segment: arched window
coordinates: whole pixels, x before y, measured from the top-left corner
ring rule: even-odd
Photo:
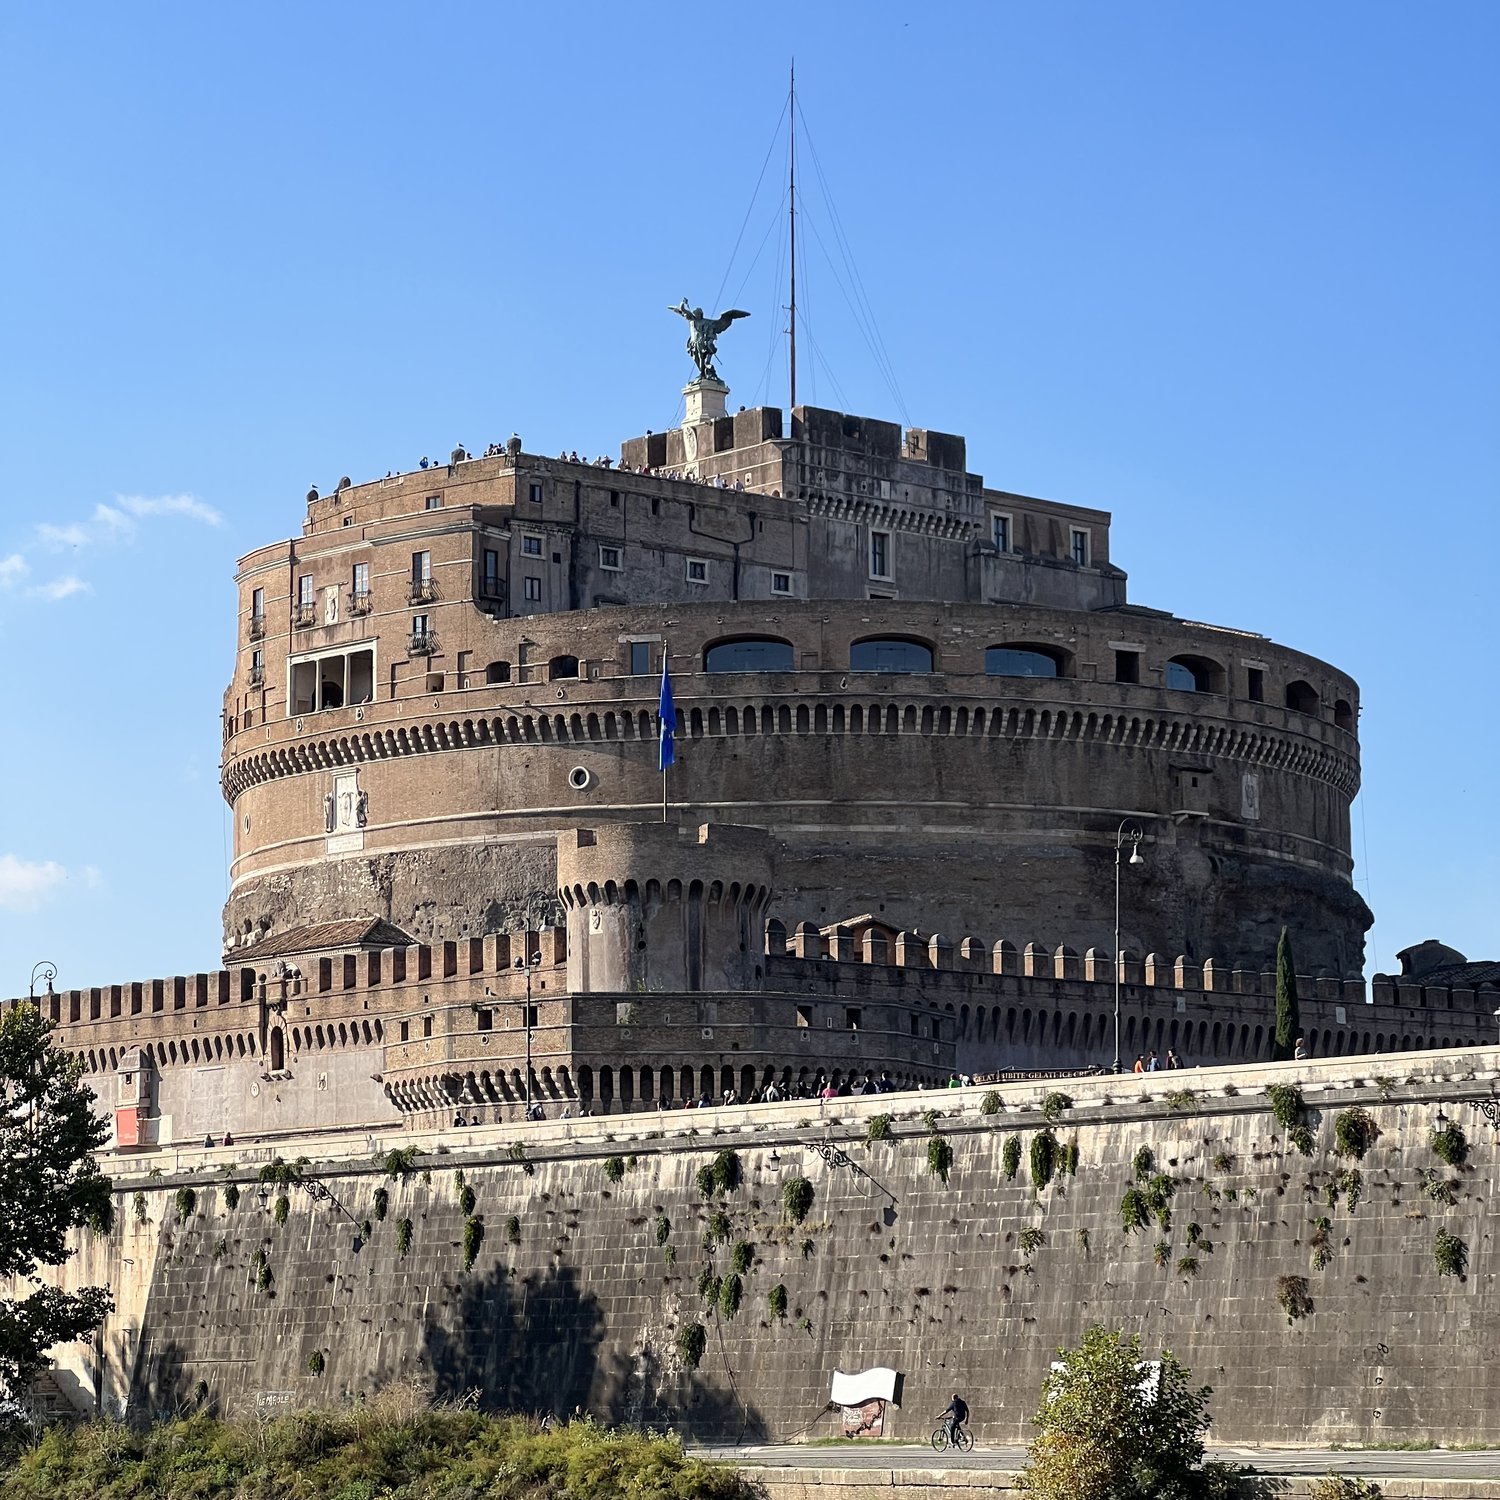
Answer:
[[[1065,653],[1050,647],[1026,644],[989,647],[985,653],[985,673],[992,676],[1053,678],[1064,675]]]
[[[1213,693],[1222,691],[1223,669],[1215,662],[1206,658],[1188,655],[1170,658],[1166,668],[1166,686],[1171,689],[1188,692]]]
[[[1334,723],[1337,728],[1352,733],[1354,729],[1354,712],[1350,703],[1343,699],[1338,699],[1334,706]]]
[[[509,663],[505,661],[493,661],[486,666],[485,673],[485,681],[487,685],[505,684],[511,680],[511,668]]]
[[[579,674],[579,662],[577,657],[569,655],[560,655],[550,659],[548,667],[548,680],[576,679]]]
[[[738,639],[722,641],[708,647],[704,654],[704,670],[709,673],[724,672],[762,672],[791,671],[794,666],[794,648],[790,642],[774,637],[747,637]]]
[[[1319,697],[1315,689],[1306,681],[1299,680],[1288,683],[1285,693],[1286,708],[1305,714],[1317,714],[1319,706]]]
[[[933,649],[922,641],[899,638],[870,638],[856,642],[851,646],[850,665],[852,670],[887,673],[928,673],[934,670]]]

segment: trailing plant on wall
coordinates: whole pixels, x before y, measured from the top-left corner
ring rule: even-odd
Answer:
[[[622,1180],[626,1170],[624,1159],[619,1156],[610,1156],[603,1161],[603,1172],[607,1180],[614,1184]]]
[[[1028,1257],[1044,1244],[1044,1233],[1038,1226],[1027,1226],[1021,1230],[1018,1236],[1018,1245],[1022,1253]]]
[[[1198,1096],[1194,1090],[1188,1089],[1169,1091],[1163,1096],[1170,1111],[1178,1113],[1190,1113],[1196,1108]]]
[[[1380,1134],[1378,1126],[1368,1111],[1361,1107],[1355,1106],[1339,1113],[1335,1120],[1334,1131],[1335,1151],[1340,1155],[1357,1159],[1363,1158]]]
[[[1001,1097],[996,1090],[990,1089],[982,1096],[980,1102],[980,1112],[984,1115],[993,1115],[999,1112],[1001,1105]]]
[[[226,1207],[231,1211],[237,1208],[240,1200],[240,1189],[236,1183],[230,1182],[225,1186],[223,1195]]]
[[[1150,1211],[1156,1218],[1161,1227],[1165,1229],[1170,1229],[1170,1203],[1177,1186],[1175,1179],[1164,1174],[1154,1175],[1143,1191],[1143,1196]]]
[[[483,1219],[472,1216],[466,1219],[463,1231],[463,1264],[466,1271],[471,1270],[475,1262],[484,1237]]]
[[[733,1148],[726,1148],[717,1153],[712,1164],[714,1184],[718,1191],[726,1194],[735,1190],[743,1179],[739,1154]]]
[[[1178,1274],[1187,1277],[1195,1277],[1199,1274],[1200,1265],[1198,1257],[1190,1255],[1179,1258],[1176,1268]]]
[[[273,1161],[262,1166],[258,1174],[258,1180],[262,1183],[279,1186],[289,1186],[302,1180],[305,1168],[309,1165],[308,1157],[299,1157],[292,1163],[288,1163],[278,1156]]]
[[[1313,1482],[1309,1490],[1309,1500],[1382,1500],[1382,1492],[1378,1484],[1371,1480],[1331,1472],[1322,1478]]]
[[[1154,1153],[1149,1145],[1143,1145],[1135,1153],[1132,1159],[1132,1169],[1134,1177],[1137,1182],[1144,1181],[1150,1177],[1155,1170],[1156,1160]]]
[[[1065,1111],[1073,1107],[1074,1101],[1071,1095],[1059,1091],[1048,1092],[1042,1101],[1041,1110],[1043,1116],[1048,1122],[1052,1122],[1059,1118]]]
[[[308,1355],[307,1366],[309,1373],[315,1376],[320,1376],[325,1370],[325,1358],[321,1350],[315,1350]]]
[[[1428,1169],[1424,1176],[1423,1188],[1426,1195],[1433,1201],[1446,1206],[1451,1206],[1456,1202],[1453,1184],[1434,1169]]]
[[[657,1214],[654,1227],[656,1243],[660,1245],[665,1245],[671,1236],[671,1222],[665,1214]]]
[[[290,1200],[284,1193],[275,1198],[272,1211],[274,1220],[278,1226],[284,1226],[288,1220],[290,1209]]]
[[[461,1212],[467,1217],[473,1214],[476,1204],[476,1195],[474,1189],[466,1183],[460,1190],[458,1197],[458,1205]]]
[[[879,1114],[868,1119],[866,1131],[866,1142],[871,1143],[887,1140],[890,1136],[891,1116],[887,1114]]]
[[[1158,1239],[1153,1246],[1153,1262],[1158,1269],[1162,1269],[1169,1265],[1171,1253],[1170,1242],[1164,1239]]]
[[[930,1172],[946,1185],[953,1160],[953,1151],[951,1145],[941,1136],[935,1134],[929,1138],[927,1145],[927,1161]]]
[[[1307,1124],[1299,1122],[1288,1131],[1288,1143],[1301,1154],[1308,1157],[1312,1156],[1315,1148],[1315,1141],[1311,1129]]]
[[[1075,1138],[1062,1148],[1060,1156],[1060,1170],[1070,1177],[1076,1176],[1080,1158],[1080,1150],[1078,1142]]]
[[[731,1233],[731,1225],[728,1217],[723,1211],[717,1211],[710,1216],[707,1224],[705,1234],[705,1243],[707,1247],[711,1248],[713,1244],[727,1242]]]
[[[386,1219],[389,1205],[389,1191],[382,1186],[375,1189],[373,1196],[373,1207],[375,1220],[382,1222]]]
[[[719,1295],[719,1307],[725,1319],[732,1319],[738,1311],[742,1298],[743,1284],[740,1276],[732,1274],[723,1279]]]
[[[185,1186],[178,1189],[175,1196],[175,1205],[178,1221],[185,1220],[194,1213],[197,1203],[196,1191],[191,1186]]]
[[[1052,1181],[1057,1162],[1058,1150],[1056,1138],[1050,1129],[1038,1132],[1032,1139],[1030,1149],[1030,1174],[1033,1187],[1037,1192],[1043,1191]]]
[[[775,1319],[784,1320],[786,1316],[788,1304],[788,1297],[786,1287],[779,1283],[770,1289],[767,1295],[767,1305],[770,1316]]]
[[[507,1244],[514,1246],[520,1244],[521,1238],[521,1227],[519,1217],[511,1214],[505,1221],[505,1237]]]
[[[754,1254],[752,1246],[748,1242],[740,1241],[733,1246],[731,1257],[731,1265],[734,1272],[744,1274],[749,1270],[753,1262]]]
[[[1300,1088],[1292,1084],[1271,1084],[1265,1091],[1270,1103],[1273,1116],[1283,1130],[1289,1130],[1299,1123],[1303,1109],[1303,1098]]]
[[[1301,1276],[1283,1275],[1277,1281],[1276,1299],[1287,1317],[1289,1325],[1312,1314],[1315,1309],[1307,1279]]]
[[[1018,1134],[1006,1134],[1001,1155],[1003,1169],[1008,1180],[1013,1180],[1017,1173],[1021,1159],[1021,1144]]]
[[[396,1247],[399,1254],[403,1257],[407,1254],[412,1244],[413,1232],[412,1220],[406,1216],[397,1221],[396,1230]]]
[[[800,1224],[806,1217],[814,1201],[814,1187],[805,1177],[797,1177],[789,1180],[783,1186],[782,1197],[783,1217],[789,1224]]]
[[[1353,1212],[1362,1197],[1363,1182],[1362,1173],[1356,1168],[1348,1168],[1341,1172],[1335,1180],[1335,1189],[1344,1196],[1349,1211]]]
[[[1434,1237],[1433,1248],[1434,1262],[1439,1275],[1463,1278],[1467,1264],[1467,1248],[1463,1240],[1456,1235],[1440,1229]]]
[[[684,1326],[678,1333],[677,1342],[677,1350],[684,1367],[690,1370],[698,1367],[706,1347],[706,1332],[704,1326],[697,1321]]]
[[[393,1149],[378,1158],[386,1177],[392,1180],[403,1180],[411,1175],[415,1169],[416,1158],[421,1154],[421,1148],[414,1146],[403,1148]]]
[[[264,1248],[258,1248],[252,1259],[251,1266],[252,1279],[257,1289],[264,1293],[270,1293],[273,1283],[273,1278]]]
[[[1121,1225],[1127,1234],[1145,1227],[1149,1220],[1150,1210],[1145,1196],[1139,1188],[1131,1187],[1123,1194],[1120,1205]]]
[[[1449,1120],[1440,1128],[1433,1130],[1430,1141],[1432,1151],[1448,1165],[1456,1169],[1461,1168],[1466,1161],[1469,1147],[1465,1133],[1456,1122]]]
[[[697,1284],[697,1289],[700,1296],[706,1302],[714,1301],[718,1298],[721,1287],[721,1279],[715,1275],[711,1266],[705,1266],[700,1272]]]
[[[713,1197],[715,1190],[715,1178],[712,1164],[706,1163],[698,1169],[695,1175],[695,1181],[700,1195],[705,1198]]]

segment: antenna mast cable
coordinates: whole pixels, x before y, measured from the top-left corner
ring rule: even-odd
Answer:
[[[790,189],[789,194],[790,238],[789,372],[790,406],[793,410],[797,403],[796,349],[796,142],[795,64],[794,59],[791,66],[790,119]]]

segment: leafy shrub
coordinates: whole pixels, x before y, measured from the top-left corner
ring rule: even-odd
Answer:
[[[414,1146],[389,1150],[380,1161],[384,1175],[391,1180],[403,1180],[410,1176],[415,1169],[416,1158],[421,1154],[421,1148]]]
[[[1069,1142],[1062,1150],[1060,1156],[1060,1169],[1070,1177],[1076,1176],[1080,1158],[1080,1149],[1076,1139]]]
[[[1276,1299],[1287,1317],[1289,1325],[1312,1314],[1315,1308],[1307,1279],[1301,1276],[1283,1275],[1277,1279]]]
[[[931,1132],[935,1132],[942,1112],[935,1109],[928,1109],[922,1113],[921,1117],[925,1127]]]
[[[1149,1145],[1143,1145],[1137,1150],[1132,1159],[1132,1169],[1135,1180],[1139,1182],[1148,1179],[1155,1170],[1156,1160],[1154,1153]]]
[[[1424,1176],[1424,1192],[1431,1200],[1445,1206],[1451,1206],[1456,1202],[1453,1184],[1435,1170],[1429,1169]]]
[[[1300,1088],[1292,1084],[1271,1084],[1265,1091],[1270,1103],[1273,1116],[1283,1130],[1289,1131],[1301,1121],[1303,1106],[1303,1098]]]
[[[890,1138],[891,1114],[879,1114],[874,1116],[867,1122],[866,1135],[866,1141],[872,1143]]]
[[[1033,1187],[1039,1193],[1050,1184],[1056,1168],[1058,1152],[1057,1140],[1051,1130],[1044,1130],[1034,1135],[1030,1148],[1030,1174]]]
[[[1232,1169],[1234,1158],[1228,1151],[1220,1151],[1214,1157],[1212,1163],[1213,1170],[1220,1173],[1227,1173]]]
[[[1074,1101],[1072,1097],[1064,1092],[1054,1091],[1047,1094],[1042,1101],[1041,1110],[1043,1117],[1049,1122],[1053,1122],[1067,1110],[1073,1107]]]
[[[476,1195],[474,1189],[466,1183],[460,1190],[458,1200],[460,1211],[467,1217],[473,1214],[476,1204]]]
[[[1035,1226],[1027,1226],[1021,1230],[1018,1239],[1019,1248],[1024,1255],[1031,1256],[1044,1242],[1044,1235],[1041,1229]]]
[[[213,1245],[212,1257],[215,1262],[222,1260],[229,1254],[228,1238],[220,1236]]]
[[[1120,1205],[1121,1220],[1124,1231],[1128,1233],[1144,1228],[1149,1221],[1150,1209],[1144,1194],[1137,1187],[1131,1187],[1124,1193]]]
[[[1196,1107],[1198,1099],[1197,1093],[1190,1089],[1167,1091],[1164,1097],[1169,1109],[1173,1112],[1182,1113],[1192,1112]]]
[[[721,1280],[714,1272],[711,1265],[705,1265],[700,1272],[697,1283],[697,1290],[700,1297],[706,1301],[714,1301],[718,1298],[721,1286]]]
[[[320,1376],[325,1370],[325,1358],[321,1350],[315,1350],[308,1356],[307,1365],[308,1372],[315,1376]]]
[[[743,1284],[740,1275],[732,1274],[723,1279],[719,1294],[719,1307],[725,1319],[732,1319],[736,1314],[742,1301]]]
[[[1342,1156],[1362,1159],[1381,1133],[1369,1111],[1357,1106],[1343,1111],[1336,1117],[1334,1128],[1335,1151]]]
[[[706,1228],[706,1238],[713,1243],[723,1243],[729,1240],[731,1232],[731,1225],[727,1214],[721,1211],[716,1211],[709,1217]]]
[[[982,1096],[980,1102],[980,1111],[982,1115],[994,1115],[1000,1111],[1001,1103],[1001,1097],[996,1090],[990,1089]]]
[[[1188,1277],[1195,1277],[1199,1274],[1200,1265],[1198,1257],[1189,1255],[1179,1258],[1176,1267],[1177,1274]]]
[[[1003,1169],[1008,1180],[1013,1180],[1017,1174],[1021,1158],[1021,1146],[1019,1137],[1015,1134],[1006,1134],[1001,1155]]]
[[[715,1191],[715,1180],[712,1164],[705,1164],[696,1171],[695,1180],[700,1195],[705,1198],[711,1198]]]
[[[404,1217],[397,1222],[396,1229],[396,1247],[399,1254],[403,1257],[407,1254],[411,1246],[413,1235],[413,1226],[410,1218]]]
[[[660,1245],[665,1245],[671,1236],[671,1224],[669,1218],[664,1214],[658,1214],[655,1220],[654,1228],[656,1243]]]
[[[472,1216],[467,1218],[464,1225],[462,1245],[463,1251],[463,1263],[465,1271],[471,1270],[477,1258],[484,1236],[484,1224],[481,1218]]]
[[[1170,1264],[1171,1250],[1170,1242],[1164,1239],[1158,1239],[1153,1246],[1153,1263],[1159,1269],[1164,1268]]]
[[[273,1206],[273,1218],[278,1226],[284,1226],[288,1220],[290,1209],[290,1203],[288,1198],[285,1194],[281,1194],[275,1200]]]
[[[1353,1212],[1362,1196],[1363,1180],[1361,1172],[1356,1168],[1347,1168],[1335,1180],[1335,1187],[1344,1197],[1349,1211]]]
[[[779,1283],[770,1289],[767,1295],[767,1305],[770,1316],[775,1319],[784,1320],[788,1305],[788,1297],[786,1287]]]
[[[195,1190],[190,1186],[183,1186],[176,1191],[175,1198],[175,1205],[177,1217],[179,1221],[185,1220],[193,1214],[197,1205],[197,1196]]]
[[[675,1265],[676,1261],[676,1249],[672,1244],[667,1244],[663,1249],[663,1253],[664,1263],[669,1266]]]
[[[375,1189],[373,1196],[373,1208],[375,1220],[382,1222],[387,1218],[389,1204],[389,1191],[383,1186]]]
[[[307,1158],[301,1157],[289,1164],[278,1156],[273,1161],[262,1166],[258,1174],[258,1180],[262,1183],[280,1186],[288,1186],[302,1179],[304,1170],[308,1163]]]
[[[805,1177],[797,1177],[789,1180],[783,1185],[782,1198],[783,1215],[787,1223],[796,1224],[803,1222],[811,1208],[814,1198],[814,1187]]]
[[[1190,1222],[1186,1227],[1186,1235],[1189,1246],[1197,1245],[1202,1237],[1202,1230],[1201,1225],[1195,1222]]]
[[[1142,1195],[1149,1210],[1156,1218],[1161,1227],[1165,1229],[1170,1227],[1170,1206],[1171,1200],[1176,1191],[1177,1184],[1175,1179],[1164,1174],[1154,1175],[1143,1191]]]
[[[225,1186],[223,1195],[226,1207],[231,1211],[237,1209],[240,1199],[240,1188],[236,1183],[230,1182]]]
[[[714,1184],[718,1191],[726,1194],[735,1190],[743,1179],[739,1154],[731,1148],[726,1148],[717,1153],[712,1164]]]
[[[1447,1165],[1456,1169],[1461,1168],[1466,1161],[1469,1147],[1465,1133],[1457,1123],[1450,1120],[1440,1128],[1433,1131],[1430,1142],[1432,1151]]]
[[[731,1254],[731,1266],[735,1273],[744,1274],[749,1270],[753,1262],[754,1254],[752,1246],[748,1242],[740,1241],[733,1246]]]
[[[927,1145],[927,1161],[930,1172],[946,1185],[953,1160],[953,1151],[951,1145],[941,1136],[935,1134],[929,1138]]]
[[[1463,1240],[1456,1235],[1440,1229],[1434,1237],[1433,1250],[1435,1266],[1440,1276],[1463,1277],[1467,1266],[1467,1248]]]
[[[1301,1154],[1309,1157],[1313,1155],[1315,1147],[1315,1141],[1310,1127],[1303,1123],[1298,1123],[1290,1128],[1288,1132],[1288,1143]]]
[[[677,1342],[677,1351],[685,1368],[691,1370],[698,1367],[706,1347],[706,1331],[701,1323],[694,1322],[684,1326],[678,1333]]]
[[[607,1180],[613,1183],[621,1182],[626,1170],[624,1158],[612,1155],[603,1161],[603,1172]]]
[[[257,1289],[264,1293],[270,1293],[274,1280],[264,1248],[259,1248],[252,1259],[251,1266],[252,1279]]]
[[[1381,1500],[1381,1489],[1374,1481],[1354,1476],[1347,1476],[1330,1471],[1326,1476],[1313,1482],[1309,1490],[1310,1500]]]

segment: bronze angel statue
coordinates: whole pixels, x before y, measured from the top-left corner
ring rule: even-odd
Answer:
[[[718,335],[724,332],[734,320],[750,316],[747,312],[739,310],[726,311],[716,318],[705,318],[702,307],[690,308],[686,297],[680,305],[669,309],[688,321],[690,328],[686,349],[697,366],[700,379],[721,380],[713,364]]]

